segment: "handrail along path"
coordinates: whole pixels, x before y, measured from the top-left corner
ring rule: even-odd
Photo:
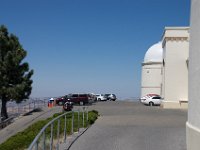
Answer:
[[[80,130],[79,130],[81,126],[79,125],[83,124],[82,125],[83,128],[88,126],[88,111],[86,107],[83,107],[82,113],[81,114],[80,110],[74,111],[65,112],[65,113],[60,115],[53,119],[44,126],[37,135],[33,141],[30,145],[28,149],[29,150],[37,150],[41,149],[44,150],[48,149],[52,150],[54,149],[59,150],[59,147],[60,143],[66,143],[67,139],[67,125],[69,125],[69,127],[71,123],[71,134],[74,134],[74,127],[77,126],[77,132],[80,132]],[[50,139],[47,138],[47,135],[45,131],[46,131],[49,126],[50,128]],[[67,115],[70,115],[68,114],[72,114],[70,120],[71,118],[71,122],[67,124]],[[61,140],[61,135],[60,133],[62,129],[61,128],[64,123],[63,135],[62,134],[63,142]],[[54,139],[54,131],[56,130],[57,133],[55,135],[56,135],[56,139]],[[57,129],[55,129],[54,128],[55,122],[57,122]],[[61,125],[61,118],[64,117],[64,122],[63,121]],[[73,122],[75,121],[75,117],[77,117],[77,122]],[[54,140],[56,141],[56,144],[54,144]],[[82,123],[81,124],[81,119],[82,119]],[[86,120],[86,125],[85,123]],[[76,116],[75,114],[76,112]],[[82,118],[80,118],[81,116]],[[42,144],[39,144],[40,143]]]

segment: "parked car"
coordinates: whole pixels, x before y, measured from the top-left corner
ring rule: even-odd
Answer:
[[[90,94],[69,94],[67,100],[68,101],[72,102],[76,104],[84,105],[87,104],[92,101],[92,96],[91,98]]]
[[[108,101],[109,99],[109,97],[107,97],[111,94],[104,94],[105,97]]]
[[[107,100],[110,100],[115,101],[117,99],[115,94],[105,94],[105,98],[106,96]]]
[[[160,96],[157,94],[147,94],[147,95],[141,98],[140,99],[141,102],[143,103],[146,99],[151,97],[154,96]]]
[[[109,97],[109,100],[115,101],[117,99],[115,94],[111,94],[107,97]]]
[[[143,103],[150,106],[159,105],[161,104],[161,97],[159,96],[152,96],[143,101]]]
[[[94,93],[90,93],[88,94],[90,98],[89,104],[90,103],[92,103],[97,101],[97,98],[95,94]]]
[[[96,97],[98,101],[106,101],[108,99],[103,95],[105,94],[96,94]]]
[[[68,95],[64,95],[66,96],[59,97],[55,99],[56,104],[59,105],[63,105],[66,101],[68,99]]]

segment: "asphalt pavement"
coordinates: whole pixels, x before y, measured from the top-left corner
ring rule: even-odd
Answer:
[[[89,107],[89,109],[95,109],[100,112],[100,116],[96,122],[71,146],[70,150],[186,150],[186,133],[185,124],[187,120],[187,110],[165,109],[158,107],[153,107],[145,106],[138,102],[128,102],[116,101],[114,102],[109,101],[105,102],[100,102],[96,103]]]

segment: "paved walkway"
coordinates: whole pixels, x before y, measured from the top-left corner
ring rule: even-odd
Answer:
[[[39,120],[42,120],[52,116],[55,113],[61,112],[62,110],[62,108],[58,106],[57,107],[49,108],[43,108],[42,111],[38,112],[33,112],[32,114],[25,116],[21,116],[15,120],[12,124],[9,125],[5,128],[1,130],[0,131],[0,143],[2,143],[8,139],[10,137],[14,135],[18,132],[22,131],[32,124],[33,123]]]
[[[187,119],[187,110],[172,110],[162,109],[158,107],[151,107],[145,106],[139,103],[133,102],[121,102],[103,102],[97,103],[89,107],[89,109],[95,109],[99,111],[101,115],[94,125],[89,128],[72,146],[69,150],[186,150],[186,142],[185,123]]]
[[[70,150],[136,150],[186,150],[185,127],[185,123],[187,119],[187,110],[172,110],[162,109],[158,107],[148,107],[136,102],[121,102],[119,101],[113,102],[107,101],[109,102],[99,102],[87,107],[91,110],[94,109],[100,111],[100,116],[98,120],[81,136],[75,142],[71,147]],[[35,112],[28,116],[24,116],[19,118],[13,123],[2,130],[0,130],[0,143],[1,143],[10,137],[18,132],[23,130],[36,121],[41,120],[47,118],[51,116],[55,113],[63,111],[61,107],[55,107],[50,109],[46,108],[39,112]]]

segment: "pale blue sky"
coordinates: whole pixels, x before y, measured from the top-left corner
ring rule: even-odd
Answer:
[[[6,25],[10,31],[18,36],[24,48],[28,51],[28,55],[26,59],[29,63],[31,68],[35,71],[33,78],[33,87],[32,96],[36,97],[51,96],[60,96],[65,94],[78,92],[109,93],[115,93],[120,98],[138,97],[140,95],[141,63],[147,49],[153,44],[160,40],[165,26],[189,26],[190,0],[95,0],[22,0],[18,1],[12,0],[0,0],[0,24]]]

